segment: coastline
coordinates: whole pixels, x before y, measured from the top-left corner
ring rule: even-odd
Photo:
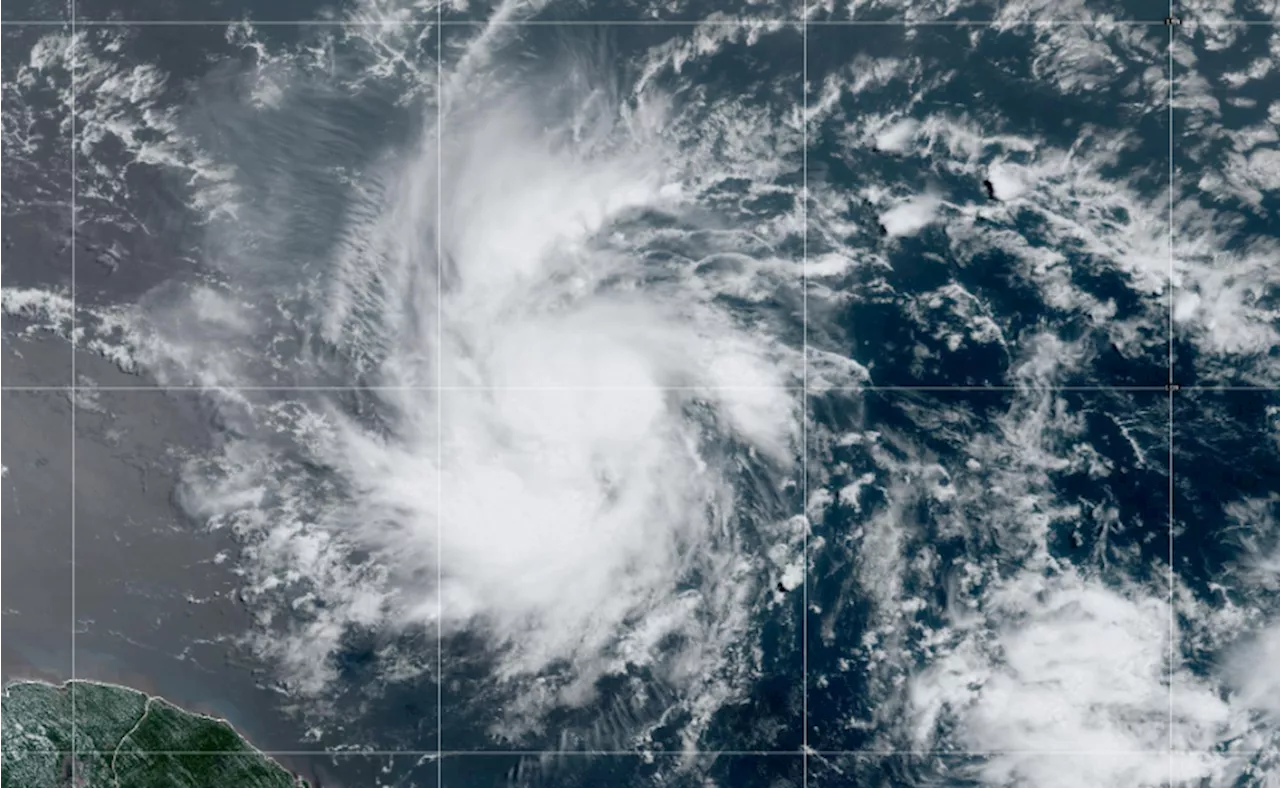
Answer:
[[[134,702],[141,701],[141,713],[124,732],[113,739],[111,750],[75,749],[73,753],[59,746],[56,750],[35,749],[25,752],[20,748],[8,747],[6,755],[17,764],[27,754],[85,757],[110,757],[110,770],[115,773],[117,760],[125,748],[125,742],[138,733],[159,708],[197,726],[211,726],[212,731],[230,737],[235,743],[235,749],[220,748],[200,749],[138,749],[139,755],[177,758],[219,756],[234,756],[250,758],[268,767],[279,770],[281,777],[287,775],[292,784],[301,788],[310,784],[303,776],[258,747],[228,720],[217,716],[188,710],[159,695],[151,694],[124,684],[86,679],[69,679],[59,682],[36,679],[10,679],[3,684],[3,697],[7,702],[16,688],[37,687],[55,694],[74,698],[77,685],[102,689]],[[46,735],[49,727],[59,724],[57,720],[13,720],[14,710],[9,709],[4,724],[7,740],[12,729],[17,737],[23,735],[22,727],[33,722],[41,726],[41,735]],[[76,704],[72,701],[72,719],[74,720]],[[72,731],[78,726],[73,721]]]

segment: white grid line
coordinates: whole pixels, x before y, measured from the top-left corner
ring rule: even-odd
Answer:
[[[409,20],[271,20],[236,19],[173,20],[153,19],[131,20],[77,20],[75,24],[82,27],[184,27],[240,25],[246,23],[256,27],[376,27],[399,28],[439,26],[444,27],[544,27],[599,26],[656,27],[750,26],[883,27],[1013,27],[1024,26],[1047,27],[1126,27],[1165,26],[1165,20],[1073,19],[959,20],[806,20],[802,18],[779,17],[767,18],[664,20],[593,19],[587,20]],[[1274,20],[1214,19],[1206,18],[1193,22],[1184,21],[1183,25],[1224,26],[1272,26],[1280,23]],[[73,23],[69,20],[1,20],[0,26],[66,26]]]
[[[443,506],[443,391],[436,391],[437,429],[436,439],[437,447],[436,477],[437,481],[437,524],[436,545],[437,583],[436,587],[437,603],[436,641],[437,659],[436,685],[437,727],[436,731],[437,787],[443,787],[442,765],[443,761],[443,606],[442,584],[444,511]],[[438,1],[436,9],[436,120],[436,168],[437,192],[436,215],[437,319],[436,334],[437,386],[443,379],[443,235],[442,212],[443,190],[443,128],[444,100],[443,63],[444,56],[441,20],[443,3]]]
[[[329,27],[340,28],[363,27],[406,28],[419,27],[562,27],[585,26],[670,27],[704,27],[709,26],[742,27],[808,26],[813,27],[995,27],[1003,29],[1022,27],[1159,27],[1167,25],[1164,20],[1075,19],[957,20],[811,20],[780,17],[771,19],[763,18],[684,20],[442,20],[438,22],[427,20],[406,21],[400,20],[264,20],[242,19],[174,20],[151,19],[135,20],[74,20],[74,26],[82,27],[222,27],[247,23],[255,27]],[[1206,17],[1181,22],[1182,27],[1229,27],[1252,26],[1274,27],[1280,24],[1279,20],[1216,19]],[[23,20],[0,20],[0,27],[65,27],[73,24],[72,20],[27,19]]]
[[[1169,398],[1169,514],[1170,671],[1176,658],[1174,596],[1174,391],[1278,391],[1280,386],[1177,386],[1174,382],[1174,139],[1174,43],[1177,28],[1169,27],[1169,241],[1169,365],[1167,386],[888,386],[826,387],[825,391],[1155,391],[1166,390]],[[996,26],[1000,27],[1073,25],[1109,27],[1158,25],[1164,21],[1117,20],[927,21],[828,21],[803,19],[797,20],[630,20],[503,21],[496,24],[519,26],[664,26],[691,27],[711,24],[733,26],[800,24],[804,41],[804,184],[802,190],[804,336],[803,381],[799,389],[807,397],[807,38],[809,25],[840,27]],[[76,418],[78,386],[76,375],[76,145],[77,61],[73,47],[71,70],[71,233],[71,381],[69,386],[3,386],[3,391],[71,391],[71,410],[71,566],[72,682],[76,680]],[[804,533],[804,663],[803,748],[799,751],[747,750],[703,751],[697,755],[799,756],[804,760],[806,785],[808,755],[921,756],[976,756],[1010,754],[1069,755],[1169,753],[1172,770],[1174,753],[1203,751],[1174,749],[1174,696],[1172,680],[1169,689],[1169,740],[1167,750],[1089,751],[810,750],[808,746],[807,701],[808,527]],[[438,717],[437,748],[431,751],[397,750],[353,752],[297,751],[259,751],[266,755],[348,756],[435,755],[439,763],[444,757],[553,755],[560,756],[682,756],[686,753],[593,750],[581,751],[502,750],[474,751],[445,751],[442,746],[442,681],[437,684]],[[465,391],[511,390],[552,391],[585,390],[581,387],[329,386],[95,386],[95,391],[378,391],[382,390]],[[102,21],[78,20],[74,12],[69,20],[0,21],[1,26],[69,25],[74,43],[79,26],[223,26],[244,20],[211,21],[169,20]],[[311,20],[281,21],[253,21],[262,26],[423,26],[426,22],[335,22]],[[437,224],[440,228],[443,106],[438,94],[437,119]],[[1182,26],[1278,26],[1280,22],[1257,20],[1183,20]],[[483,21],[440,20],[441,8],[437,8],[437,79],[441,79],[442,31],[447,26],[479,26]],[[802,513],[807,492],[807,420],[802,426]],[[77,755],[103,752],[77,749],[75,687],[72,683],[72,748]],[[658,387],[664,390],[707,391],[797,387]],[[437,229],[438,300],[442,295],[442,243]],[[154,751],[163,754],[246,755],[242,752]],[[626,391],[630,387],[592,387],[596,391]],[[442,311],[437,313],[437,340],[441,343]],[[442,403],[437,401],[437,427],[442,428]],[[437,667],[442,667],[442,654],[438,652]],[[1170,1],[1170,17],[1175,9]]]
[[[802,527],[802,607],[801,620],[802,650],[802,750],[805,754],[802,760],[802,787],[808,788],[809,771],[808,766],[809,738],[808,711],[808,683],[809,603],[808,598],[809,538],[810,524],[808,520],[808,398],[808,293],[807,270],[808,236],[808,154],[809,150],[808,83],[808,15],[806,2],[805,11],[802,15],[802,78],[801,83],[802,105],[802,176],[801,201],[802,252],[802,384],[801,417],[802,422],[800,508],[800,523]]]
[[[174,756],[246,757],[267,756],[294,757],[424,757],[438,755],[442,758],[559,757],[670,758],[674,759],[728,757],[866,757],[870,758],[937,757],[1061,756],[1066,757],[1095,756],[1128,756],[1133,757],[1166,754],[1168,750],[843,750],[699,750],[690,752],[653,750],[366,750],[335,751],[315,750],[254,750],[249,751],[187,750],[146,750],[148,754]],[[1244,759],[1270,754],[1272,750],[1262,749],[1241,750],[1228,753],[1183,748],[1174,750],[1174,754],[1204,755],[1209,754]],[[35,748],[22,751],[31,754],[65,754],[66,750]],[[77,750],[80,755],[111,755],[116,750]]]
[[[1174,46],[1178,28],[1172,24],[1169,28],[1168,54],[1168,157],[1169,194],[1168,217],[1169,226],[1168,275],[1168,467],[1168,511],[1167,515],[1168,539],[1169,628],[1168,703],[1168,767],[1170,784],[1174,784],[1175,762],[1174,756],[1175,692],[1174,678],[1177,662],[1176,596],[1174,498],[1175,487],[1174,478],[1174,401],[1176,392],[1174,314],[1175,307],[1174,218],[1175,191],[1174,166],[1175,129],[1174,122]],[[1169,0],[1169,18],[1175,17],[1175,0]]]
[[[1169,392],[1169,384],[1116,386],[1100,385],[1019,385],[997,386],[926,385],[808,386],[709,386],[699,387],[659,386],[650,387],[620,386],[322,386],[174,386],[166,385],[144,386],[125,386],[17,385],[0,387],[4,392],[67,392],[84,389],[97,393],[264,392],[407,392],[411,391],[498,392],[518,391],[529,392],[647,392],[660,391],[698,393],[746,391],[785,391],[827,393],[898,392],[1050,392],[1059,391],[1090,392]],[[1280,392],[1280,386],[1222,385],[1175,385],[1179,392]]]
[[[70,458],[70,514],[71,536],[70,555],[71,671],[71,739],[72,755],[71,774],[78,781],[78,741],[76,689],[77,664],[76,655],[77,614],[76,597],[76,518],[77,512],[76,477],[77,455],[76,451],[78,398],[76,319],[77,280],[76,257],[78,216],[76,208],[77,174],[76,114],[78,99],[78,82],[77,77],[78,53],[76,0],[71,0],[71,44],[70,85],[71,105],[69,109],[70,127],[70,262],[71,273],[70,292],[71,307],[70,358],[70,423],[71,435]]]

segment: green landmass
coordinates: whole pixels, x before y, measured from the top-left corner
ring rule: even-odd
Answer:
[[[272,788],[307,788],[307,783],[252,747],[225,721],[185,711],[161,699],[126,687],[77,680],[59,686],[38,682],[15,682],[5,686],[0,705],[0,788]]]

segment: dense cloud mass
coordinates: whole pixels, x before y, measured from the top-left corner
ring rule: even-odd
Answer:
[[[755,106],[734,98],[683,105],[662,82],[689,52],[678,38],[641,46],[607,36],[558,37],[546,61],[523,73],[509,62],[528,42],[498,27],[475,40],[405,118],[403,141],[371,156],[359,147],[358,133],[323,115],[267,173],[259,172],[262,145],[220,147],[201,164],[185,152],[218,137],[248,140],[275,115],[325,107],[335,90],[364,89],[355,76],[312,73],[305,53],[266,55],[249,28],[239,27],[229,40],[258,53],[257,69],[199,100],[219,108],[217,119],[185,117],[191,108],[165,110],[174,167],[187,161],[198,196],[210,189],[224,199],[206,216],[200,240],[212,275],[198,285],[155,290],[138,310],[100,310],[86,319],[124,339],[126,367],[147,370],[167,383],[231,386],[215,400],[230,430],[218,457],[191,457],[179,500],[211,528],[236,532],[245,548],[239,571],[266,627],[247,642],[278,665],[285,686],[320,705],[341,679],[340,658],[353,631],[372,631],[389,644],[382,658],[401,672],[435,674],[434,654],[416,647],[418,635],[483,638],[486,669],[504,688],[511,712],[489,733],[516,739],[538,730],[550,709],[595,703],[597,680],[609,674],[656,682],[655,720],[672,706],[693,717],[683,736],[691,747],[711,715],[760,670],[757,611],[780,605],[775,586],[798,585],[804,524],[796,518],[802,427],[799,269],[776,248],[796,231],[785,213],[745,222],[698,205],[737,177],[767,192],[778,163],[757,158],[759,144],[787,153],[764,126],[791,108]],[[743,152],[695,151],[669,132],[696,122],[695,114],[743,137]],[[293,399],[253,394],[255,385],[334,385],[355,377],[370,387],[356,410],[340,391]],[[333,175],[308,153],[346,160],[339,201],[292,190]],[[764,35],[798,40],[794,30],[711,29],[709,45],[742,47]],[[23,315],[52,310],[57,297],[13,290],[6,302]],[[90,55],[91,77],[110,85],[129,72]],[[282,363],[244,350],[265,343],[294,353]],[[307,210],[330,214],[337,227],[320,229]],[[779,314],[750,306],[780,299],[791,305]],[[644,57],[617,75],[619,55]],[[138,135],[138,160],[155,144]],[[157,76],[145,83],[159,95],[166,82]]]

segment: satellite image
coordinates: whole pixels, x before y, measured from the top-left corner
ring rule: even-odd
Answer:
[[[1280,0],[7,0],[0,9],[3,139],[1,781],[4,788],[990,788],[1280,788]]]

